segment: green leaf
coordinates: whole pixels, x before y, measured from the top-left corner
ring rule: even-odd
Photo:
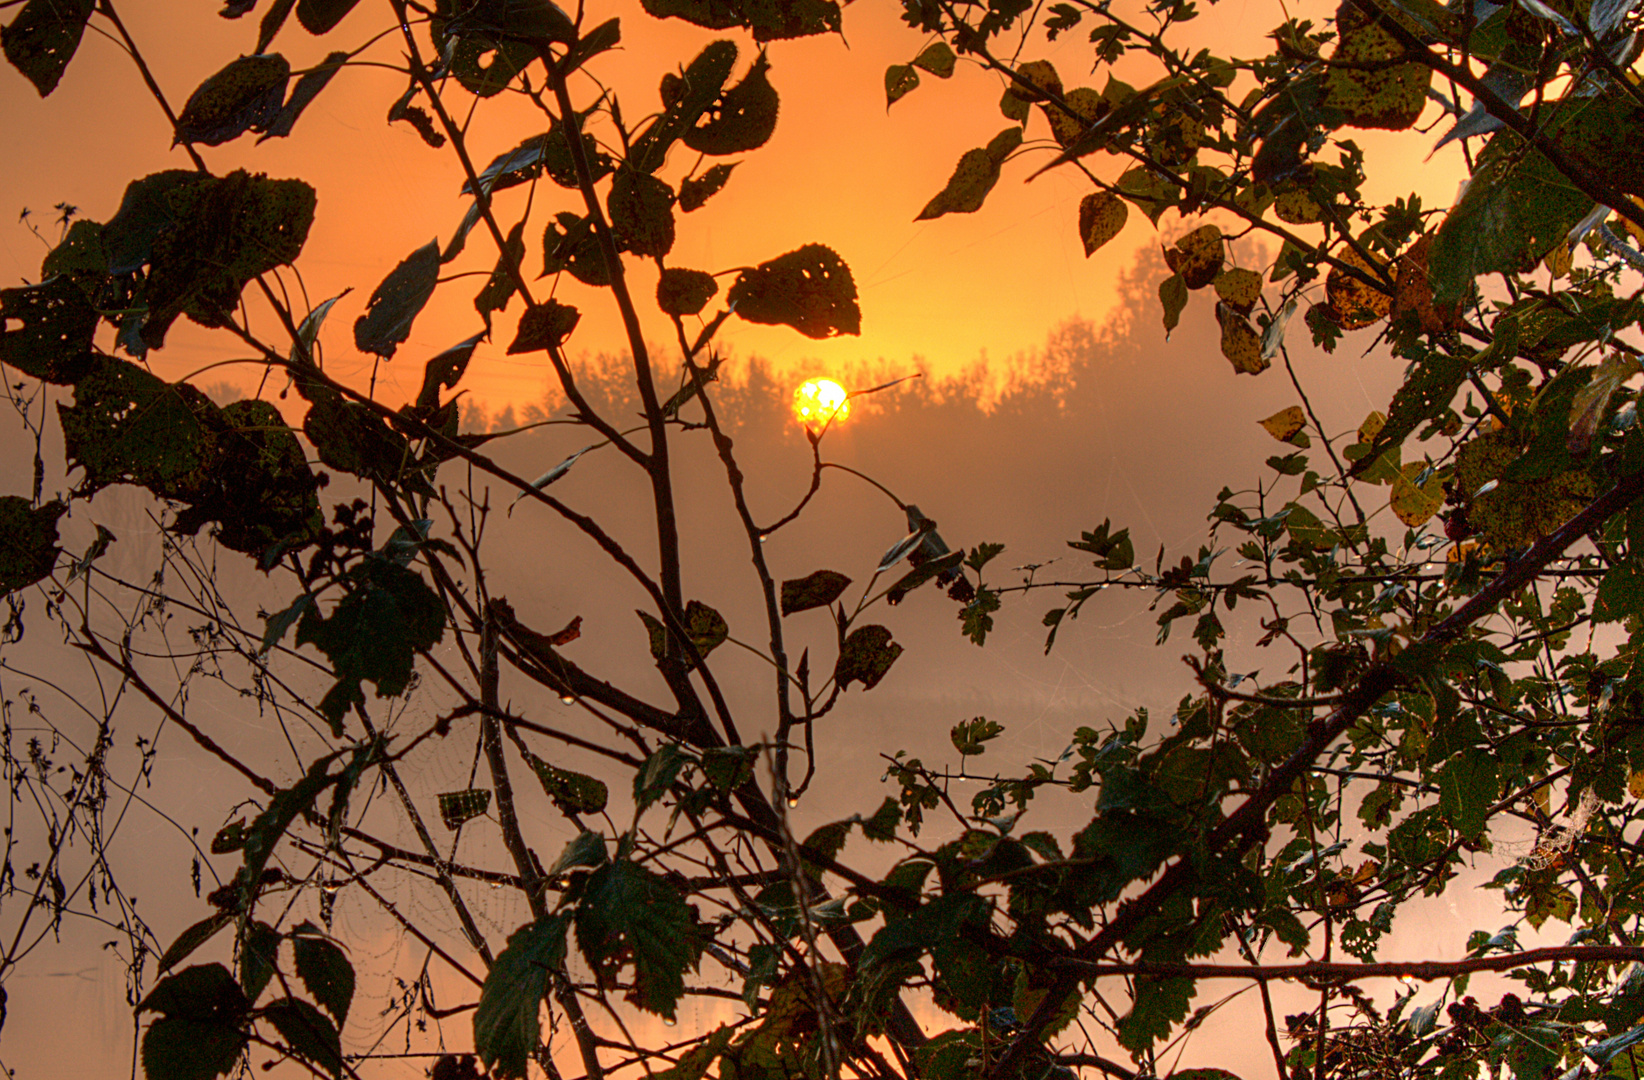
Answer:
[[[448,830],[455,830],[468,821],[484,815],[489,809],[492,797],[491,789],[468,789],[460,791],[440,793],[437,798],[441,819]]]
[[[786,580],[781,583],[781,613],[785,616],[798,612],[826,606],[834,602],[851,583],[851,578],[832,570],[819,570],[803,578]]]
[[[722,1025],[680,1057],[674,1066],[652,1074],[654,1080],[702,1080],[709,1068],[729,1047],[735,1029],[726,1025]],[[754,1009],[757,999],[758,982],[754,982],[755,990],[748,1008]],[[750,955],[756,950],[771,951],[771,946],[757,945],[750,948]],[[753,982],[754,976],[750,973],[748,981]],[[745,991],[744,1000],[749,1000]]]
[[[1593,618],[1596,623],[1617,622],[1644,612],[1644,574],[1635,564],[1628,562],[1613,566],[1605,575],[1600,585],[1593,608]]]
[[[690,148],[711,156],[721,156],[749,151],[764,145],[774,132],[779,113],[779,96],[768,80],[769,62],[763,50],[739,83],[723,92],[704,114],[700,123],[684,132],[683,142]]]
[[[36,508],[30,506],[29,500],[19,496],[2,496],[0,500],[0,593],[15,592],[47,577],[55,567],[61,549],[58,545],[58,521],[68,509],[66,502],[53,501]]]
[[[690,760],[683,750],[671,743],[660,747],[646,761],[645,766],[634,774],[633,789],[636,809],[642,812],[666,794]]]
[[[0,30],[0,47],[6,59],[33,84],[41,98],[48,96],[56,87],[78,48],[88,21],[95,7],[95,0],[29,0],[9,25]]]
[[[694,909],[663,878],[626,859],[594,870],[574,912],[579,947],[595,972],[603,972],[630,960],[634,968],[633,1002],[649,1012],[671,1019],[684,992],[684,972],[695,969],[704,944]]]
[[[952,49],[946,42],[938,41],[928,46],[912,61],[912,65],[935,75],[939,78],[946,79],[952,76],[956,65],[956,56]]]
[[[672,248],[675,238],[675,228],[672,208],[675,198],[672,188],[665,182],[648,173],[625,167],[618,170],[607,197],[610,224],[620,249],[642,256],[653,257],[666,255]]]
[[[354,330],[355,342],[360,351],[391,359],[399,345],[408,339],[414,320],[431,298],[439,275],[440,251],[437,238],[406,257],[375,289],[368,302],[366,313],[356,320]]]
[[[215,440],[209,426],[221,413],[202,392],[185,383],[165,383],[137,365],[110,357],[101,357],[92,370],[76,383],[74,406],[58,405],[68,461],[85,472],[79,490],[91,494],[112,483],[132,483],[147,487],[157,495],[176,498],[188,494],[190,481],[212,461]]]
[[[819,244],[809,244],[742,272],[729,291],[727,301],[738,316],[753,323],[788,325],[814,340],[842,334],[859,335],[862,322],[856,288],[848,265],[831,249]]]
[[[1195,983],[1192,979],[1176,977],[1172,978],[1138,978],[1131,1010],[1118,1021],[1116,1032],[1119,1042],[1134,1053],[1141,1053],[1151,1048],[1154,1043],[1168,1038],[1173,1028],[1187,1017],[1189,1003],[1194,993]]]
[[[752,3],[741,0],[643,0],[644,9],[656,18],[679,18],[705,28],[719,30],[741,27],[749,28],[758,42],[840,32],[842,24],[841,8],[834,0],[787,0],[779,4]]]
[[[60,385],[72,384],[87,371],[93,359],[89,355],[100,316],[81,288],[65,273],[38,285],[0,290],[0,361],[29,377]]]
[[[483,98],[492,97],[502,92],[527,67],[538,58],[537,50],[523,41],[498,41],[490,35],[464,34],[458,38],[452,50],[451,71],[467,91]]]
[[[167,200],[173,224],[168,228],[151,209],[137,217],[130,240],[141,242],[155,225],[160,225],[148,251],[151,267],[141,295],[149,309],[141,328],[141,340],[147,348],[161,348],[170,325],[183,313],[206,327],[230,327],[246,283],[259,274],[296,261],[314,219],[316,200],[314,189],[301,180],[272,180],[240,170],[226,176],[183,184],[150,177],[156,184],[141,197]],[[112,264],[126,245],[117,215],[104,230]]]
[[[277,930],[263,922],[254,920],[246,924],[239,943],[239,979],[247,1000],[254,1003],[271,980],[277,969],[278,951],[282,936]]]
[[[1494,756],[1487,749],[1469,746],[1447,761],[1438,778],[1441,810],[1447,820],[1463,838],[1471,840],[1481,835],[1487,823],[1489,807],[1496,801],[1499,791],[1499,766]]]
[[[662,78],[660,90],[664,111],[632,141],[626,162],[632,170],[651,173],[661,168],[673,143],[694,127],[702,116],[717,100],[739,54],[736,45],[727,39],[709,43],[678,76],[670,72]],[[666,15],[647,4],[646,10],[660,17]]]
[[[282,28],[294,7],[296,0],[274,0],[260,22],[257,42],[252,54],[264,53]],[[245,0],[237,0],[238,3],[245,3]]]
[[[364,703],[361,681],[374,683],[378,697],[398,696],[410,683],[415,655],[436,646],[444,637],[446,610],[441,600],[416,572],[380,558],[368,558],[350,572],[345,582],[347,591],[328,617],[322,617],[314,607],[304,612],[298,624],[296,645],[313,644],[327,655],[338,681],[320,702],[320,709],[340,735],[343,715],[357,702]]]
[[[184,930],[165,951],[157,966],[157,972],[163,974],[179,963],[212,938],[225,926],[234,921],[234,913],[230,911],[219,911]]]
[[[704,775],[716,788],[728,791],[739,787],[752,779],[758,752],[754,747],[713,747],[702,752],[701,768]]]
[[[267,124],[265,131],[258,140],[259,144],[271,138],[288,136],[302,113],[350,58],[350,54],[342,51],[331,52],[317,65],[302,75],[274,119]]]
[[[1156,175],[1145,166],[1136,166],[1123,173],[1115,186],[1121,195],[1144,212],[1155,225],[1166,210],[1178,205],[1181,197],[1180,189],[1172,182]]]
[[[707,200],[723,188],[737,164],[733,162],[717,164],[709,168],[699,177],[688,178],[682,181],[679,196],[679,205],[682,212],[689,213],[701,208]]]
[[[1188,299],[1188,289],[1185,281],[1180,274],[1172,274],[1159,285],[1158,292],[1163,311],[1163,321],[1167,334],[1177,326]]]
[[[917,71],[910,64],[898,64],[887,67],[884,77],[884,85],[888,109],[920,85],[920,79]]]
[[[474,299],[474,305],[489,330],[492,312],[503,311],[516,291],[525,248],[523,237],[524,223],[523,219],[511,228],[493,270],[485,285]]]
[[[487,334],[480,332],[439,353],[426,363],[423,382],[417,400],[417,408],[432,411],[438,407],[441,388],[455,389],[465,372],[477,345]]]
[[[290,606],[278,613],[271,615],[265,615],[265,632],[261,641],[259,655],[264,655],[282,640],[287,632],[314,603],[313,595],[305,593],[297,598]]]
[[[277,53],[239,57],[204,81],[188,99],[176,121],[175,142],[213,146],[228,142],[249,130],[264,131],[280,116],[291,71],[284,56]]]
[[[153,1080],[207,1080],[230,1073],[239,1062],[248,1040],[241,1026],[251,1005],[223,964],[197,965],[160,981],[138,1007],[138,1012],[151,1011],[162,1014],[143,1034],[142,1057],[145,1074]]]
[[[951,740],[956,750],[963,756],[975,756],[985,752],[985,744],[1000,735],[1005,730],[1003,726],[984,717],[976,717],[971,720],[962,722],[954,726],[950,733]]]
[[[214,179],[191,170],[165,170],[132,182],[126,188],[118,211],[103,227],[101,238],[108,258],[108,273],[115,275],[125,274],[138,269],[150,261],[154,244],[158,237],[176,224],[185,208],[193,204],[192,192],[214,184]]]
[[[546,301],[529,306],[520,319],[515,337],[506,350],[507,356],[539,351],[551,351],[561,347],[580,320],[580,311],[575,307],[549,297]]]
[[[834,672],[835,682],[841,690],[847,689],[853,681],[861,681],[864,690],[870,690],[877,685],[904,650],[902,646],[891,641],[891,632],[883,626],[870,625],[857,628],[848,635],[841,648]]]
[[[345,16],[358,4],[359,0],[297,0],[297,16],[304,29],[317,36],[327,33],[338,25]]]
[[[544,276],[567,270],[578,280],[588,285],[599,287],[611,285],[611,274],[590,220],[562,211],[545,229],[543,242],[544,248]]]
[[[924,561],[906,574],[886,591],[886,600],[893,605],[899,604],[907,594],[930,580],[940,578],[944,583],[951,579],[945,575],[957,576],[957,570],[965,556],[964,550],[954,550],[937,558]]]
[[[1003,161],[1023,142],[1023,130],[1013,124],[997,134],[986,147],[968,151],[963,155],[946,185],[923,209],[915,220],[933,219],[949,213],[969,213],[980,209],[987,195],[998,182]]]
[[[355,971],[343,950],[330,940],[320,935],[318,929],[306,923],[292,934],[297,974],[314,1000],[335,1018],[339,1030],[346,1021],[356,987]]]
[[[718,284],[713,275],[703,271],[670,267],[661,271],[656,291],[657,306],[665,313],[682,317],[699,314],[718,290]]]
[[[607,785],[599,779],[573,771],[559,769],[535,755],[529,755],[528,760],[545,793],[562,812],[581,814],[599,813],[605,809],[609,798]]]
[[[287,997],[272,1002],[262,1010],[262,1017],[274,1026],[293,1053],[336,1078],[342,1077],[344,1065],[338,1032],[330,1020],[314,1006],[303,1000]]]

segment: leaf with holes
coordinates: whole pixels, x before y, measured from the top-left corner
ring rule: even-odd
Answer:
[[[689,213],[701,208],[709,198],[716,194],[724,187],[737,163],[721,163],[710,167],[699,177],[688,178],[682,181],[679,196],[679,205],[682,212]]]
[[[647,1011],[671,1020],[684,993],[684,973],[696,969],[705,941],[696,913],[671,883],[632,862],[624,860],[594,870],[574,910],[579,948],[603,985],[609,985],[619,967],[631,962],[634,970],[631,1002]]]
[[[851,583],[851,579],[843,574],[829,570],[819,570],[803,578],[782,581],[780,596],[781,612],[784,616],[819,607],[824,607],[836,600]]]
[[[861,332],[861,313],[857,301],[857,290],[849,268],[835,251],[821,244],[809,244],[742,272],[726,297],[735,313],[751,323],[788,325],[814,340]]]
[[[743,79],[723,92],[704,114],[697,124],[684,133],[683,142],[690,148],[711,156],[721,156],[749,151],[764,145],[772,135],[778,119],[779,96],[768,80],[769,61],[762,51]]]
[[[95,0],[29,0],[13,20],[0,31],[0,47],[6,59],[33,84],[41,98],[48,96],[56,87],[78,48],[95,5]]]
[[[607,197],[610,224],[619,248],[637,255],[651,257],[664,256],[671,250],[675,239],[675,224],[672,210],[675,200],[673,189],[663,181],[650,174],[626,168],[618,170]]]
[[[580,321],[580,311],[575,307],[550,298],[544,302],[530,306],[521,317],[514,340],[505,351],[510,355],[539,351],[547,351],[559,348]]]
[[[493,793],[488,789],[468,789],[460,791],[442,793],[437,796],[440,815],[447,829],[454,830],[466,822],[483,815],[488,811]]]
[[[366,313],[357,319],[354,328],[355,344],[361,351],[392,359],[399,345],[408,339],[413,322],[432,296],[439,275],[440,249],[436,238],[406,257],[374,290],[368,302]]]
[[[870,690],[878,684],[903,651],[903,646],[892,641],[890,631],[883,626],[871,625],[854,629],[842,644],[833,677],[841,690],[846,689],[853,681],[861,681],[864,690]]]
[[[283,56],[275,54],[238,57],[202,83],[188,99],[177,119],[174,142],[215,146],[230,141],[249,130],[262,131],[274,123],[281,113],[291,72],[290,66]]]

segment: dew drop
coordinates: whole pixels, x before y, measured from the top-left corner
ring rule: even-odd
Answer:
[[[564,705],[568,706],[574,704],[576,699],[573,695],[566,694],[568,695],[562,695],[560,699]]]
[[[662,1020],[663,1026],[671,1028],[677,1026],[677,1021],[674,1017],[668,1016],[664,1016]]]
[[[790,796],[787,800],[788,807],[793,808],[799,804],[799,798],[796,796]]]

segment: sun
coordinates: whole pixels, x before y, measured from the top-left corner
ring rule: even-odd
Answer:
[[[796,390],[793,397],[793,410],[795,418],[802,424],[814,428],[823,426],[830,421],[837,423],[848,419],[852,411],[848,394],[841,384],[832,379],[819,377],[806,380]]]

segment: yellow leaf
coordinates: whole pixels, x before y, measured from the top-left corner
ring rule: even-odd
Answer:
[[[1630,796],[1636,799],[1644,798],[1644,771],[1637,771],[1630,774],[1628,784],[1628,791]]]
[[[1444,502],[1443,482],[1434,470],[1424,483],[1418,486],[1415,479],[1430,468],[1424,460],[1405,464],[1393,481],[1390,496],[1390,507],[1399,520],[1411,528],[1417,528],[1433,517]]]
[[[1388,63],[1408,55],[1403,44],[1356,5],[1343,4],[1337,12],[1338,42],[1333,59],[1350,62],[1330,67],[1324,81],[1324,106],[1346,114],[1345,122],[1352,127],[1401,130],[1411,127],[1424,109],[1432,70],[1421,63]]]
[[[1302,432],[1306,419],[1304,411],[1301,406],[1292,406],[1278,412],[1258,423],[1275,439],[1281,442],[1302,446],[1308,445],[1307,436]]]
[[[1042,107],[1050,124],[1053,136],[1059,145],[1065,148],[1072,145],[1082,134],[1104,114],[1106,105],[1101,95],[1092,88],[1080,87],[1067,92],[1062,99],[1076,116],[1071,116],[1061,106],[1046,102]]]
[[[1260,297],[1262,285],[1260,274],[1245,268],[1233,268],[1224,271],[1214,279],[1213,285],[1219,297],[1242,314],[1248,315]]]
[[[1566,239],[1548,253],[1543,260],[1548,272],[1556,279],[1566,277],[1570,272],[1572,265],[1573,254],[1570,242]]]
[[[1326,292],[1329,304],[1343,329],[1350,330],[1368,326],[1387,316],[1391,310],[1393,298],[1390,294],[1372,286],[1339,268],[1332,268],[1326,280]],[[1343,244],[1335,254],[1341,263],[1354,268],[1373,281],[1380,280],[1379,268],[1373,268],[1352,246]]]
[[[1270,367],[1270,362],[1262,354],[1260,336],[1246,318],[1224,303],[1217,303],[1217,316],[1221,326],[1221,349],[1224,355],[1232,364],[1237,373],[1258,374]]]
[[[1128,206],[1120,197],[1108,192],[1097,192],[1086,196],[1081,200],[1079,212],[1079,229],[1087,258],[1121,232],[1128,217]]]
[[[1386,416],[1379,411],[1371,411],[1364,420],[1358,430],[1358,442],[1363,443],[1372,443],[1386,425]]]
[[[1324,210],[1308,191],[1297,188],[1292,188],[1277,195],[1274,202],[1274,212],[1280,220],[1293,224],[1312,224],[1324,219]]]
[[[1220,272],[1224,261],[1224,254],[1221,231],[1216,225],[1206,225],[1185,235],[1176,241],[1174,247],[1165,249],[1164,254],[1170,269],[1181,276],[1189,289],[1198,289],[1210,284]]]
[[[1055,68],[1049,61],[1039,60],[1020,65],[1016,73],[1022,82],[1012,80],[1006,94],[1026,102],[1039,102],[1045,100],[1046,93],[1060,95],[1063,84]]]

